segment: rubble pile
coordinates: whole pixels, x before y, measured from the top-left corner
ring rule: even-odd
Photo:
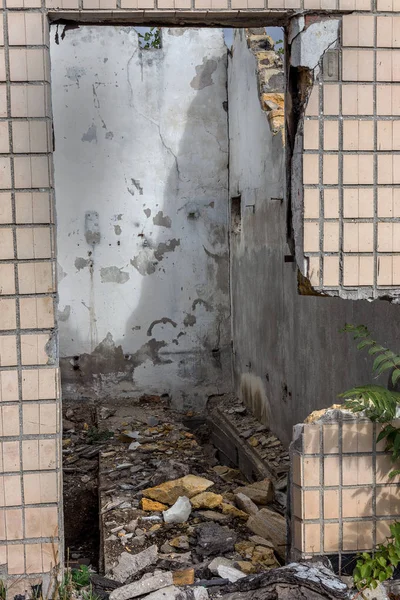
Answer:
[[[142,406],[123,411],[104,419],[98,427],[114,431],[114,437],[100,452],[100,489],[104,571],[107,578],[118,582],[122,586],[111,592],[110,600],[122,600],[155,593],[157,589],[170,588],[168,597],[175,598],[173,588],[179,588],[181,594],[190,585],[190,597],[202,598],[220,592],[223,587],[251,574],[261,573],[284,563],[286,544],[286,521],[283,515],[268,508],[275,499],[274,482],[270,479],[248,483],[239,470],[218,464],[215,448],[207,443],[200,444],[196,435],[162,404],[149,402],[148,407]]]
[[[267,574],[287,569],[284,565],[286,549],[286,522],[283,503],[277,502],[277,495],[285,496],[286,476],[276,479],[272,477],[253,482],[247,481],[238,469],[219,464],[216,450],[209,442],[204,426],[194,433],[155,396],[134,406],[109,409],[103,407],[98,416],[96,440],[92,444],[99,452],[100,521],[102,558],[100,569],[106,576],[92,575],[93,593],[102,599],[127,600],[134,598],[145,600],[205,600],[209,598],[261,598],[253,590],[269,585],[277,589],[265,598],[287,598],[280,595],[281,580],[288,576],[294,581],[293,569],[285,572],[280,578],[265,579]],[[89,451],[74,442],[66,446],[65,450],[75,447],[78,460],[68,453],[66,465],[80,465],[80,455],[86,456]],[[288,464],[280,447],[275,458],[278,472],[286,472]],[[265,428],[249,437],[261,435],[267,439],[271,436]],[[235,415],[246,416],[244,408],[235,406]]]

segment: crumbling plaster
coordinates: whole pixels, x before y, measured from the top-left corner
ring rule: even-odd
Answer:
[[[226,95],[226,50],[221,30],[209,29],[163,30],[161,49],[141,50],[134,27],[88,27],[67,31],[65,38],[56,44],[53,27],[51,38],[54,119],[56,147],[54,153],[58,232],[60,347],[64,397],[122,397],[145,393],[169,393],[176,408],[203,408],[208,396],[230,390],[229,280],[227,231],[228,165]]]

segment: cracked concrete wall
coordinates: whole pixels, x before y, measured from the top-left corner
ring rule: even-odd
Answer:
[[[57,45],[52,27],[51,46],[55,140],[55,180],[58,227],[59,298],[60,345],[63,397],[111,397],[116,399],[145,393],[168,394],[177,408],[202,410],[208,396],[230,390],[231,371],[228,247],[227,241],[228,157],[226,69],[227,53],[221,29],[163,30],[161,49],[141,50],[134,27],[84,27],[69,31]]]
[[[370,380],[370,362],[358,354],[350,337],[340,333],[345,323],[363,323],[375,332],[382,344],[396,348],[400,334],[400,307],[386,302],[355,301],[319,296],[299,278],[287,232],[288,201],[284,180],[285,162],[281,136],[272,133],[265,113],[260,104],[257,60],[247,46],[244,29],[236,33],[228,70],[230,156],[230,193],[232,197],[241,195],[241,223],[239,228],[236,215],[231,233],[231,269],[232,325],[235,389],[252,409],[284,442],[289,443],[292,437],[292,425],[301,422],[314,410],[328,406],[338,401],[337,395],[353,386]],[[298,295],[299,282],[304,291],[307,295]]]

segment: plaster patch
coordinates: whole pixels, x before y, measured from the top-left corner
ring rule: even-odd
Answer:
[[[58,309],[58,320],[60,321],[64,321],[64,322],[68,320],[70,316],[71,311],[71,307],[70,305],[66,305],[63,310]]]
[[[95,124],[94,123],[88,128],[87,132],[82,135],[81,140],[83,142],[87,142],[91,143],[93,140],[96,144],[97,142],[97,128]]]
[[[77,257],[75,260],[74,264],[76,269],[79,271],[88,266],[89,263],[89,259],[86,259],[82,257]]]
[[[180,246],[180,239],[172,239],[167,242],[158,244],[157,248],[154,253],[155,258],[159,261],[160,261],[164,258],[164,254],[167,253],[175,251],[176,248]]]
[[[100,275],[102,283],[114,283],[123,284],[128,281],[130,277],[128,273],[123,271],[119,268],[115,266],[111,266],[109,267],[104,267],[100,269]]]
[[[166,215],[166,216],[163,215],[163,211],[159,211],[155,217],[153,217],[153,222],[155,225],[167,228],[170,228],[172,223],[170,217]]]
[[[196,71],[196,76],[191,80],[190,84],[193,89],[200,90],[213,84],[212,75],[217,69],[217,63],[215,60],[209,59],[204,58],[202,65],[198,65],[195,67]]]
[[[185,317],[183,322],[185,326],[185,327],[192,326],[196,323],[197,320],[195,315],[193,315],[189,313],[187,313]]]
[[[122,230],[120,225],[114,225],[114,230],[115,234],[119,236],[120,235],[121,235]]]
[[[339,33],[340,20],[336,19],[326,19],[312,24],[293,39],[290,61],[293,67],[305,67],[312,70],[316,68],[322,56],[327,49],[332,47],[338,41]]]

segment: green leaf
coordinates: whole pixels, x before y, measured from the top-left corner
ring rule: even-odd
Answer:
[[[379,352],[382,352],[386,350],[387,349],[378,344],[375,344],[374,346],[369,349],[368,353],[371,355],[373,355]]]
[[[392,374],[392,378],[391,376],[393,386],[395,386],[400,377],[400,369],[395,369]]]
[[[390,360],[385,360],[385,362],[382,362],[379,367],[375,370],[377,376],[381,374],[385,371],[389,369],[393,368],[393,361],[389,359]]]
[[[361,350],[362,349],[367,346],[370,346],[374,344],[374,341],[372,340],[367,339],[362,341],[358,344],[357,345],[357,349]]]
[[[397,470],[393,470],[389,472],[389,478],[391,479],[399,475],[400,475],[400,471],[398,468]]]

